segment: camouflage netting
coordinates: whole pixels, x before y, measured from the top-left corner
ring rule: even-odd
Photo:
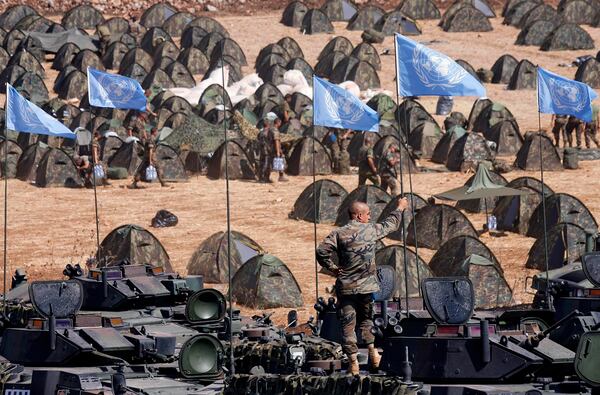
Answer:
[[[549,137],[544,134],[530,132],[526,134],[524,143],[520,150],[517,153],[515,165],[524,170],[532,171],[540,169],[540,156],[543,164],[544,170],[553,171],[562,171],[563,169],[560,156],[556,148]],[[542,139],[541,144],[541,154],[540,151],[540,139]]]
[[[228,240],[226,232],[218,232],[205,239],[195,250],[187,265],[187,273],[193,275],[202,275],[206,283],[226,283],[228,280],[228,271],[227,248]],[[241,266],[251,258],[263,252],[262,247],[252,239],[242,233],[233,230],[231,233],[232,246],[231,250],[231,263],[234,275]]]
[[[563,223],[561,222],[549,228],[547,234],[547,245],[548,269],[554,269],[562,267],[566,264],[570,264],[578,260],[586,251],[586,231],[582,227],[572,223]],[[543,235],[535,241],[529,252],[526,267],[531,269],[546,270],[545,251],[545,241]]]
[[[404,227],[406,229],[413,219],[413,210],[415,214],[422,208],[428,204],[426,200],[417,194],[405,193],[391,199],[389,203],[385,207],[376,222],[382,222],[388,217],[391,212],[397,209],[398,200],[405,196],[408,200],[409,204],[407,208],[403,213]],[[399,230],[388,235],[389,238],[395,240],[402,240],[403,227],[401,226]]]
[[[114,266],[122,264],[139,265],[147,264],[164,268],[165,272],[173,272],[169,256],[161,243],[152,233],[140,226],[128,224],[117,227],[113,230],[104,238],[96,255],[97,262],[100,267]]]
[[[182,125],[174,129],[170,135],[163,140],[164,143],[176,148],[187,146],[190,150],[198,152],[204,155],[215,152],[224,141],[223,128],[209,123],[202,118],[194,114],[190,114]]]
[[[392,198],[389,194],[377,186],[371,185],[364,185],[350,192],[343,201],[337,212],[337,217],[335,223],[336,226],[343,226],[350,222],[348,210],[352,202],[359,201],[366,203],[369,207],[371,211],[371,216],[370,221],[375,222]]]
[[[459,236],[471,236],[477,238],[477,232],[466,216],[457,209],[451,206],[443,204],[427,205],[419,210],[409,225],[407,232],[407,243],[410,245],[415,245],[415,225],[416,227],[416,235],[419,247],[423,247],[433,249],[437,249],[449,239]]]
[[[294,204],[290,217],[311,222],[315,222],[315,210],[316,212],[316,223],[334,223],[336,218],[336,214],[340,206],[348,193],[341,185],[332,180],[323,179],[307,186],[300,195]],[[315,208],[315,195],[314,191],[316,191],[316,211]]]
[[[253,257],[240,267],[232,279],[232,297],[234,302],[247,307],[261,309],[266,309],[282,307],[298,307],[303,306],[302,292],[298,283],[286,265],[278,258],[272,255],[265,254]]]
[[[391,245],[377,251],[375,258],[377,266],[385,265],[392,266],[395,270],[396,275],[395,282],[395,297],[402,297],[406,296],[405,285],[404,248],[400,245]],[[408,280],[408,297],[416,297],[420,296],[420,283],[423,279],[433,277],[433,273],[427,264],[421,258],[416,256],[415,252],[409,248],[406,249]]]
[[[545,198],[545,214],[541,203],[539,204],[531,217],[529,229],[527,236],[539,238],[543,236],[544,230],[544,213],[546,218],[546,227],[549,229],[560,222],[577,224],[586,230],[588,230],[594,233],[598,230],[598,225],[594,217],[589,210],[580,200],[573,196],[565,193],[555,193]]]
[[[40,160],[37,168],[35,182],[37,186],[42,187],[58,186],[71,187],[83,187],[83,182],[75,165],[70,156],[64,150],[57,148],[49,148]]]

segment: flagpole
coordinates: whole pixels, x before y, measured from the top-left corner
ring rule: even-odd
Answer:
[[[409,312],[409,300],[408,277],[408,269],[407,246],[406,237],[407,229],[405,229],[405,218],[404,213],[402,213],[401,222],[403,247],[404,277],[406,311],[407,317]],[[398,129],[400,145],[399,149],[400,173],[400,181],[401,197],[404,195],[402,153],[402,148],[404,147],[402,139],[402,134],[399,117],[400,117],[399,111],[396,111]],[[396,38],[394,35],[395,60],[396,82],[396,87],[397,109],[400,109],[399,83],[400,83],[398,65],[398,51]],[[416,258],[417,271],[418,269],[418,255]],[[418,288],[420,288],[420,284],[418,284]],[[410,162],[410,158],[407,159]],[[410,170],[410,163],[409,167]]]
[[[316,296],[315,303],[319,300],[319,288],[318,269],[318,265],[316,257],[317,243],[317,207],[316,178],[316,170],[315,147],[316,136],[314,120],[315,116],[314,99],[315,99],[314,90],[315,85],[314,74],[313,75],[313,103],[312,126],[312,169],[313,191],[313,238],[315,255],[314,256],[315,285],[316,288],[315,293]]]
[[[231,250],[231,236],[230,199],[229,182],[228,159],[229,154],[228,145],[229,141],[228,136],[226,119],[227,110],[225,96],[226,92],[225,87],[225,75],[224,52],[224,40],[221,40],[221,47],[222,85],[223,119],[223,128],[225,143],[225,166],[226,188],[226,212],[227,234],[227,253],[228,275],[228,292],[229,314],[229,326],[228,330],[229,334],[229,341],[230,345],[229,349],[230,355],[230,374],[232,377],[235,373],[235,371],[233,337],[232,318],[233,319],[232,296],[232,273]]]
[[[95,217],[96,233],[96,237],[97,251],[98,267],[103,267],[100,265],[102,261],[101,257],[102,253],[100,248],[99,223],[98,200],[97,196],[96,177],[95,169],[96,163],[96,159],[94,153],[94,138],[93,131],[91,131],[92,135],[92,150],[91,154],[92,158],[92,177],[94,197]],[[87,69],[88,101],[88,106],[89,104],[91,114],[96,117],[95,111],[95,107],[90,104],[90,81],[89,66]]]
[[[7,109],[9,101],[10,92],[8,83],[6,83],[6,94],[5,113],[4,146],[4,203],[3,207],[4,213],[4,221],[3,228],[4,232],[3,237],[3,319],[7,319],[7,306],[6,302],[7,286],[7,233],[8,191],[8,150],[7,143],[8,145],[7,124],[7,119],[8,113]]]
[[[539,103],[539,81],[537,81],[538,86],[537,88],[536,97],[538,110],[539,146],[540,173],[542,206],[543,222],[544,253],[544,261],[545,269],[546,285],[548,288],[549,282],[549,272],[548,252],[547,229],[546,209],[545,198],[545,190],[543,165],[542,148],[542,136],[541,115]],[[546,298],[547,308],[550,309],[550,296],[548,290],[546,290]],[[539,64],[538,66],[538,74],[539,72]],[[568,250],[568,242],[566,247]]]

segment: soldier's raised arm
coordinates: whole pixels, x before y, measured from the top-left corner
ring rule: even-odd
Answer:
[[[390,213],[390,215],[382,222],[374,225],[375,231],[375,237],[377,240],[381,239],[385,237],[391,233],[398,230],[400,226],[402,218],[402,213],[408,206],[408,202],[407,198],[402,198],[398,200],[398,204],[397,209]]]

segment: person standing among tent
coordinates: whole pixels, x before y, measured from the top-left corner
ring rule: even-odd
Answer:
[[[577,148],[581,149],[581,140],[584,126],[582,121],[576,117],[571,115],[568,119],[566,126],[566,131],[568,142],[569,147],[572,147],[573,141],[573,131],[575,131],[576,137]]]
[[[359,152],[358,175],[358,187],[365,185],[367,180],[371,181],[374,185],[379,186],[380,184],[380,180],[375,163],[375,158],[373,148],[373,138],[371,133],[367,133],[364,137],[364,143]]]
[[[342,321],[343,338],[342,347],[350,362],[349,372],[354,375],[359,375],[357,338],[355,330],[357,323],[361,330],[363,340],[368,346],[371,369],[378,369],[381,358],[374,344],[374,336],[371,332],[373,325],[373,293],[380,291],[376,273],[375,254],[377,241],[398,230],[402,217],[402,212],[409,206],[406,198],[398,199],[398,207],[383,222],[375,224],[369,222],[371,213],[368,205],[362,202],[355,201],[350,205],[349,212],[351,222],[346,225],[331,232],[318,247],[316,251],[316,257],[319,264],[336,276],[335,291],[336,289],[338,315]]]
[[[136,137],[143,142],[147,139],[146,126],[147,117],[146,113],[142,112],[138,112],[129,124],[127,130],[128,136]]]
[[[391,196],[398,196],[401,192],[400,183],[398,179],[398,175],[397,168],[400,164],[399,151],[399,146],[392,143],[381,159],[379,169],[381,181],[381,188],[386,191],[389,187]]]
[[[558,148],[560,145],[560,138],[562,133],[563,147],[566,147],[567,141],[566,126],[568,117],[565,115],[560,115],[556,114],[552,116],[552,133],[554,137],[555,141],[555,146]]]
[[[281,125],[281,121],[275,113],[269,111],[265,116],[263,121],[264,125],[257,137],[259,152],[259,182],[268,183],[272,182],[270,179],[270,175],[273,168],[273,162],[274,158],[283,158],[280,141],[279,126]],[[282,170],[279,170],[279,181],[289,181]]]
[[[135,173],[133,182],[131,188],[138,189],[138,183],[142,178],[143,173],[149,166],[153,166],[156,171],[156,175],[162,187],[166,187],[168,185],[163,181],[161,168],[156,160],[155,153],[155,143],[152,138],[145,139],[144,148],[144,157],[141,164],[138,167]]]
[[[592,122],[586,123],[585,128],[585,140],[586,148],[590,149],[590,139],[594,142],[597,148],[600,148],[599,142],[597,138],[597,133],[599,126],[600,121],[599,116],[600,107],[596,104],[592,104]]]

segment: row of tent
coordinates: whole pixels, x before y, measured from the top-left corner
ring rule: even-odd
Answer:
[[[505,5],[503,12],[504,24],[514,26],[521,29],[516,41],[516,45],[527,45],[538,46],[544,51],[593,49],[595,45],[591,35],[578,25],[585,24],[596,26],[600,26],[600,5],[597,0],[561,0],[556,9],[540,0],[510,0]]]
[[[349,0],[328,0],[319,8],[310,8],[301,1],[290,2],[284,10],[281,21],[285,26],[298,27],[306,34],[325,33],[332,33],[334,29],[331,21],[348,21],[347,30],[375,30],[387,36],[399,33],[406,35],[416,35],[421,34],[421,29],[416,20],[425,19],[441,19],[440,24],[444,31],[453,32],[478,31],[491,31],[492,27],[488,19],[496,16],[493,8],[484,0],[456,0],[442,16],[434,2],[430,0],[405,0],[394,10],[387,12],[381,8],[374,5],[369,5],[359,8]]]

